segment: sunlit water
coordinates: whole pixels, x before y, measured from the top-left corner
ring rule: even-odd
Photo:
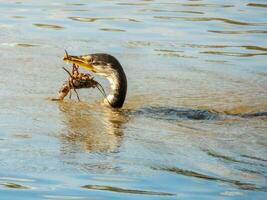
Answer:
[[[267,2],[247,0],[225,1],[216,0],[174,1],[154,0],[132,1],[115,0],[87,1],[32,1],[28,0],[6,1],[0,0],[0,56],[1,60],[0,101],[0,199],[259,199],[266,199],[267,185],[267,123],[266,119],[267,103]],[[79,91],[82,102],[78,102],[75,98],[61,102],[54,102],[49,99],[54,97],[68,75],[60,68],[67,65],[61,61],[65,50],[75,55],[99,52],[110,53],[119,59],[127,75],[129,87],[126,102],[122,110],[112,110],[103,106],[99,101],[101,94],[96,90],[91,89]],[[107,87],[107,82],[97,76],[96,78]]]

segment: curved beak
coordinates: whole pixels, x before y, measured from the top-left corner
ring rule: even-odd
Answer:
[[[73,64],[74,64],[83,68],[86,70],[90,71],[95,72],[95,70],[93,66],[91,64],[91,60],[89,55],[87,56],[76,56],[68,55],[67,51],[65,49],[65,53],[66,53],[64,57],[63,56],[63,61]]]

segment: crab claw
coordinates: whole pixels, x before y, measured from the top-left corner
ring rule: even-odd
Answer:
[[[67,52],[67,50],[65,50],[65,52],[66,55],[65,55],[67,59],[69,56]]]

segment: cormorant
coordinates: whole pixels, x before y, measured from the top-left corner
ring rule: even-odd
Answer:
[[[113,56],[108,54],[103,53],[99,53],[86,55],[76,56],[68,55],[66,51],[66,54],[63,59],[65,61],[69,63],[73,64],[74,67],[81,67],[98,75],[103,76],[107,78],[110,84],[110,92],[105,98],[104,102],[114,108],[121,108],[124,103],[127,91],[127,79],[124,71],[121,65],[117,59]]]

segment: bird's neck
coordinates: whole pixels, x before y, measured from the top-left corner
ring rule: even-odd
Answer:
[[[109,104],[111,107],[116,108],[120,108],[122,107],[126,96],[127,88],[127,81],[126,76],[123,70],[119,71],[121,72],[117,72],[107,77],[108,80],[110,84],[110,92],[107,96],[105,100],[105,102]]]

